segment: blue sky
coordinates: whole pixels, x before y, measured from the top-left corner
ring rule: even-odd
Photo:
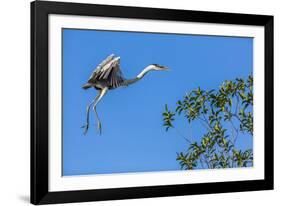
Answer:
[[[187,143],[172,130],[166,133],[163,126],[162,115],[165,103],[174,108],[177,101],[182,98],[186,93],[199,86],[203,89],[215,89],[225,80],[230,80],[239,77],[245,78],[252,72],[253,64],[253,38],[242,38],[211,36],[143,33],[63,29],[63,171],[63,175],[76,175],[133,172],[166,171],[179,170],[180,166],[176,159],[176,152],[186,151]],[[86,107],[98,93],[94,89],[84,90],[80,87],[86,82],[94,68],[105,58],[112,53],[121,57],[121,68],[125,78],[133,78],[146,66],[153,63],[168,66],[172,70],[168,72],[154,71],[145,76],[142,80],[128,87],[110,90],[96,107],[102,123],[102,136],[97,134],[94,123],[94,114],[91,110],[91,122],[90,129],[85,137],[80,127],[85,124],[86,116]],[[190,126],[181,121],[177,121],[178,127],[185,135],[192,135],[194,140],[198,140],[203,131],[197,126]],[[252,148],[252,138],[248,137],[237,143],[240,148]]]

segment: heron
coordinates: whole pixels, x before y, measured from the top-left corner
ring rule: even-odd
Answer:
[[[97,129],[100,135],[102,130],[101,123],[99,116],[96,109],[97,105],[109,90],[112,90],[121,87],[128,86],[142,79],[148,72],[153,71],[162,71],[169,70],[168,67],[163,66],[156,64],[151,64],[144,68],[135,78],[129,79],[125,79],[120,68],[120,57],[113,54],[111,54],[104,60],[99,64],[91,74],[88,80],[82,87],[84,89],[94,88],[98,91],[97,95],[91,103],[87,106],[86,115],[86,124],[81,128],[84,128],[84,135],[86,134],[89,128],[89,120],[90,110],[93,106],[97,123]]]

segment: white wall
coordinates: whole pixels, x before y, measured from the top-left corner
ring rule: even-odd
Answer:
[[[0,95],[0,168],[0,205],[6,206],[13,205],[23,205],[28,204],[29,198],[29,92],[30,88],[29,65],[30,24],[29,23],[29,1],[25,0],[2,0],[0,8]],[[218,11],[227,12],[269,14],[275,16],[275,123],[275,190],[271,191],[235,193],[178,197],[156,198],[145,199],[114,201],[90,203],[70,204],[71,205],[123,205],[127,206],[134,205],[225,205],[264,205],[276,202],[281,201],[281,181],[280,177],[281,167],[281,163],[280,159],[281,153],[279,146],[281,142],[280,138],[281,132],[281,112],[280,108],[281,93],[277,91],[281,88],[280,58],[281,12],[281,7],[278,3],[278,0],[257,0],[253,1],[239,0],[196,0],[192,1],[182,0],[136,0],[132,1],[128,0],[80,0],[80,2],[88,2],[104,4],[156,7],[182,9]]]

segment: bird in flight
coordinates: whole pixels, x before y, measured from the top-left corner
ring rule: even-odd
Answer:
[[[100,63],[92,73],[86,84],[84,84],[82,88],[85,89],[94,88],[98,90],[98,94],[92,102],[87,106],[86,115],[86,124],[81,128],[84,128],[84,134],[86,134],[89,128],[89,120],[90,110],[92,106],[95,113],[97,124],[97,129],[100,135],[102,129],[100,120],[97,112],[96,107],[98,103],[108,91],[120,87],[124,86],[128,86],[142,79],[148,72],[153,71],[163,71],[168,70],[168,68],[157,64],[153,64],[149,65],[142,70],[136,77],[132,79],[128,79],[124,78],[120,68],[120,57],[110,54],[105,60]]]

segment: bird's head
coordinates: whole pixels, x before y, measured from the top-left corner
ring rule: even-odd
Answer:
[[[167,71],[170,69],[168,67],[157,64],[151,64],[150,66],[151,70],[162,71]]]

